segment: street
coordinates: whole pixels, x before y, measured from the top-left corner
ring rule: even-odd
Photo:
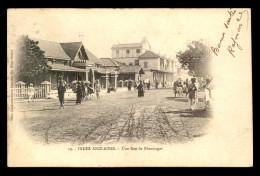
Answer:
[[[31,139],[38,142],[50,144],[67,143],[82,145],[87,143],[100,144],[126,143],[130,142],[136,143],[149,142],[163,144],[181,143],[194,140],[208,133],[208,124],[212,119],[209,112],[202,111],[203,106],[203,102],[197,102],[196,110],[192,111],[187,110],[189,107],[187,97],[175,98],[172,89],[145,90],[144,98],[137,98],[137,91],[123,92],[112,92],[106,95],[102,96],[100,100],[97,100],[95,94],[91,101],[82,101],[81,105],[75,105],[75,99],[71,98],[65,99],[65,109],[59,109],[59,103],[58,99],[45,99],[37,100],[33,103],[29,103],[25,100],[16,102],[16,106],[19,106],[19,113],[23,115],[19,119]]]

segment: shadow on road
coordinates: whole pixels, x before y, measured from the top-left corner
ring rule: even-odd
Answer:
[[[199,110],[190,111],[192,110],[188,110],[172,111],[167,111],[162,113],[173,114],[180,114],[180,117],[200,117],[207,118],[211,117],[212,113],[209,111],[204,111],[201,109],[197,109]]]
[[[205,111],[201,109],[197,110],[191,111],[184,111],[180,112],[180,116],[183,117],[200,117],[207,118],[211,117],[212,113],[209,111]]]
[[[45,111],[58,110],[60,108],[58,107],[54,109],[40,109],[34,110],[20,111],[21,112],[26,112],[39,111]]]
[[[167,100],[173,100],[183,102],[188,102],[188,99],[185,97],[166,97]]]

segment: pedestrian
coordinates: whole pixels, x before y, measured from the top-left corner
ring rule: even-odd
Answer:
[[[95,86],[95,88],[97,99],[100,99],[100,97],[99,93],[101,88],[101,84],[100,86],[99,80],[97,80]]]
[[[128,85],[128,91],[132,91],[131,90],[132,83],[130,79],[129,78]]]
[[[207,110],[209,109],[211,97],[211,86],[212,88],[211,84],[211,80],[208,78],[206,78],[206,84],[202,86],[205,88],[205,98],[204,96],[205,105],[204,110],[208,111]]]
[[[164,87],[167,88],[167,82],[165,80],[164,85]]]
[[[191,81],[192,82],[189,86],[188,93],[189,93],[188,98],[190,110],[194,110],[196,104],[197,94],[197,88],[195,82],[196,82],[196,78],[192,78]]]
[[[147,84],[147,89],[150,90],[150,79]]]
[[[137,82],[135,80],[134,85],[134,90],[136,90],[137,86]]]
[[[87,87],[88,91],[87,89],[88,99],[91,100],[92,98],[92,96],[94,92],[94,88],[93,90],[92,85],[90,82],[88,85],[87,83]]]
[[[188,90],[188,84],[185,82],[184,81],[183,87],[183,91],[186,95],[187,98]]]
[[[76,104],[81,104],[82,96],[82,87],[80,82],[78,80],[77,84],[76,95]]]
[[[183,94],[183,86],[181,81],[178,81],[177,86],[177,92],[179,95],[180,98]]]
[[[142,97],[143,99],[144,95],[144,87],[142,82],[140,79],[140,82],[138,86],[137,85],[138,93],[138,97]]]
[[[32,101],[33,102],[35,101],[33,100],[35,92],[36,92],[34,88],[33,89],[33,85],[31,82],[30,85],[28,88],[28,95],[29,97],[28,102],[29,104],[31,99]]]
[[[65,88],[66,85],[65,80],[64,82],[63,77],[60,77],[58,81],[58,86],[57,87],[59,100],[60,102],[60,109],[62,106],[64,110],[64,94],[66,90],[66,86]]]
[[[86,93],[84,81],[81,81],[82,95],[82,100],[85,99]]]
[[[158,89],[158,88],[159,83],[157,79],[156,81],[156,89]]]
[[[175,81],[173,87],[174,95],[175,93],[175,97],[176,99],[177,87],[177,83],[178,85],[177,81]]]

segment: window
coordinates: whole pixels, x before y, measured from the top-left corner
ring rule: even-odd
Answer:
[[[133,66],[133,63],[131,62],[130,61],[129,66]]]
[[[136,53],[140,53],[140,49],[136,49]]]
[[[170,61],[167,60],[166,70],[167,69],[169,69],[170,65]]]
[[[160,69],[164,70],[163,69],[164,67],[164,61],[161,57],[160,60]]]
[[[144,68],[148,68],[148,62],[144,62]]]
[[[128,50],[126,50],[126,54],[129,54],[131,52]]]
[[[116,50],[116,54],[119,54],[119,50]]]
[[[135,65],[139,65],[139,60],[135,60]]]

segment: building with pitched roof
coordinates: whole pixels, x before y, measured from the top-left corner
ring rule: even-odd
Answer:
[[[154,86],[158,82],[162,86],[166,85],[172,85],[173,82],[182,76],[182,71],[181,66],[176,59],[168,58],[155,53],[151,51],[151,47],[149,43],[145,36],[140,43],[124,44],[112,45],[112,59],[121,63],[126,66],[120,68],[127,70],[132,69],[129,67],[140,67],[144,73],[141,78],[137,76],[131,76],[132,79],[139,81],[139,78],[143,80],[150,81]],[[123,77],[118,77],[121,78]]]
[[[43,73],[37,76],[35,85],[39,84],[44,81],[48,81],[52,83],[52,88],[56,88],[57,82],[59,76],[63,76],[64,80],[68,83],[70,83],[75,80],[88,80],[94,85],[95,80],[98,79],[103,80],[105,89],[109,86],[108,79],[109,75],[113,75],[114,79],[114,82],[116,82],[117,76],[117,71],[113,68],[105,68],[104,65],[110,65],[103,62],[92,53],[84,47],[83,42],[78,42],[60,43],[38,39],[30,38],[31,40],[38,41],[38,47],[45,52],[44,54],[48,64],[51,68],[48,73]],[[116,83],[112,85],[116,88]]]
[[[141,66],[142,66],[146,74],[143,77],[143,79],[147,79],[148,80],[154,85],[157,83],[155,82],[162,83],[159,85],[166,86],[164,85],[165,83],[168,85],[172,85],[172,84],[176,78],[176,75],[177,61],[173,59],[167,58],[163,56],[161,56],[151,51],[146,51],[146,52],[138,57],[140,65]]]

